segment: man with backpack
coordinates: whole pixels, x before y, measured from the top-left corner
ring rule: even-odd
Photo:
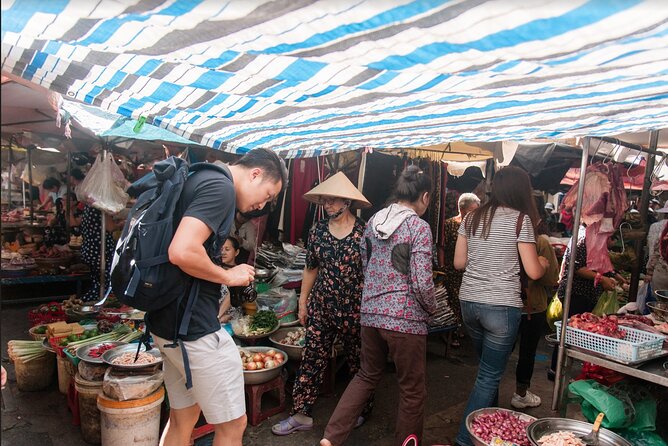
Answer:
[[[287,182],[287,170],[284,163],[273,151],[255,148],[231,166],[218,167],[207,165],[203,168],[185,167],[188,173],[174,210],[174,234],[168,248],[168,262],[177,267],[171,276],[183,274],[182,282],[188,284],[188,291],[162,308],[147,311],[146,323],[162,354],[164,377],[170,405],[170,418],[160,444],[167,446],[189,444],[191,434],[201,410],[209,424],[215,425],[214,445],[241,445],[246,424],[243,371],[238,350],[230,335],[221,326],[217,318],[219,300],[226,286],[249,286],[254,278],[254,267],[244,264],[225,270],[220,265],[220,249],[232,227],[236,211],[247,212],[260,209],[275,199]],[[159,282],[150,283],[142,275],[137,286],[145,295],[151,288],[160,287]],[[138,238],[151,231],[150,224],[143,230],[140,224]],[[164,195],[167,185],[158,187]],[[132,215],[126,227],[132,224]]]

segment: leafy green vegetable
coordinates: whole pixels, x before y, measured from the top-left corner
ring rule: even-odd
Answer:
[[[275,328],[278,324],[278,319],[276,315],[273,311],[265,310],[261,310],[256,313],[253,318],[252,322],[250,326],[251,330],[264,330],[269,331]]]

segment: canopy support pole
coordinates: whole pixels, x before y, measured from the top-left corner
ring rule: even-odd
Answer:
[[[28,165],[29,183],[30,215],[30,223],[33,224],[34,220],[34,205],[33,186],[32,163],[32,152],[36,145],[32,144],[27,147],[27,159]]]
[[[556,410],[559,406],[563,382],[565,359],[565,345],[566,329],[568,321],[568,316],[572,295],[572,288],[575,271],[575,263],[581,216],[581,210],[585,186],[586,170],[588,162],[588,156],[590,145],[590,137],[585,137],[582,152],[581,165],[580,169],[578,187],[577,201],[574,218],[573,232],[570,244],[571,246],[570,250],[569,267],[567,277],[566,291],[563,304],[563,311],[559,341],[555,383],[553,391],[552,410]]]
[[[66,188],[66,199],[65,203],[66,207],[65,213],[66,211],[65,225],[67,233],[69,234],[70,226],[71,204],[71,200],[70,196],[71,190],[71,169],[72,157],[71,152],[72,151],[68,150],[67,155],[67,175],[66,179],[67,183]]]
[[[650,153],[657,153],[658,140],[659,130],[651,130],[650,134],[649,147],[645,172],[644,179],[639,208],[640,214],[640,220],[643,224],[643,229],[646,235],[649,229],[648,224],[648,213],[652,175],[654,171],[657,156]],[[636,256],[636,260],[633,266],[631,278],[629,286],[629,301],[636,301],[639,284],[640,273],[644,259],[643,250],[646,239],[646,237],[640,240],[636,240],[634,244]]]
[[[9,162],[8,185],[8,211],[12,211],[12,185],[13,179],[12,175],[14,162],[13,155],[13,150],[12,146],[14,142],[14,136],[12,135],[9,142]]]
[[[99,298],[98,302],[102,301],[105,295],[106,263],[106,216],[104,211],[100,208],[101,222],[101,241],[100,270],[100,281]],[[105,148],[102,153],[102,161],[106,160],[107,155],[107,151]]]

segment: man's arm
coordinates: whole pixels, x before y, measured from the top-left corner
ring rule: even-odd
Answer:
[[[190,276],[201,279],[230,286],[248,286],[254,278],[254,267],[246,264],[239,265],[233,268],[226,270],[214,264],[207,254],[203,245],[212,233],[211,229],[202,221],[194,217],[184,216],[180,223],[170,245],[168,252],[170,262],[178,267]]]

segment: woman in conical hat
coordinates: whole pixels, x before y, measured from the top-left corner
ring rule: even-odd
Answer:
[[[351,213],[351,209],[370,207],[371,203],[363,195],[350,181],[343,172],[339,172],[303,195],[306,200],[323,206],[327,216],[311,228],[307,243],[307,255],[299,303],[299,320],[306,328],[306,337],[301,361],[293,389],[293,407],[289,417],[272,427],[272,432],[277,435],[286,435],[296,431],[311,430],[313,423],[311,414],[321,386],[325,369],[329,362],[335,339],[342,341],[351,375],[359,371],[361,346],[360,329],[360,306],[363,283],[363,276],[360,246],[365,226],[364,222]],[[362,424],[372,405],[371,398],[366,410],[358,420],[358,425]]]

